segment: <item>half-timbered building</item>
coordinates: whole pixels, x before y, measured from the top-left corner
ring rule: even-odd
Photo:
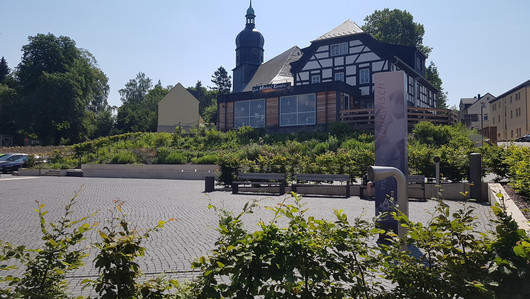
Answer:
[[[218,129],[225,130],[248,126],[277,130],[314,129],[327,126],[334,122],[348,122],[366,129],[373,125],[374,89],[373,74],[380,72],[404,71],[407,77],[407,102],[409,107],[414,108],[413,113],[418,120],[424,119],[427,114],[425,109],[434,109],[436,105],[438,90],[425,80],[425,56],[415,47],[397,45],[381,42],[375,39],[352,21],[348,20],[332,30],[314,40],[307,48],[301,49],[295,46],[257,67],[249,80],[242,80],[242,70],[245,66],[240,56],[241,43],[245,44],[246,49],[255,49],[257,60],[260,56],[264,40],[255,28],[254,11],[251,6],[247,12],[247,27],[236,38],[236,67],[234,71],[234,92],[218,97]],[[242,40],[241,36],[249,36],[248,40]],[[247,62],[247,66],[256,64]],[[254,33],[249,33],[250,26]]]

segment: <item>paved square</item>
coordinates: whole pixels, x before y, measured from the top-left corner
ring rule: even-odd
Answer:
[[[217,217],[208,207],[209,202],[238,214],[245,203],[254,199],[261,199],[259,208],[252,214],[245,216],[244,221],[250,229],[255,228],[258,220],[269,221],[272,217],[272,213],[264,208],[282,201],[286,196],[246,195],[233,195],[229,192],[216,191],[209,194],[204,193],[204,181],[126,179],[62,177],[19,177],[3,174],[0,180],[0,240],[7,241],[15,245],[23,244],[31,248],[37,248],[41,244],[36,201],[46,205],[45,210],[50,211],[46,217],[50,221],[54,220],[64,212],[64,206],[75,193],[80,190],[77,202],[73,209],[75,215],[80,217],[99,212],[88,221],[104,223],[114,205],[114,200],[122,200],[126,202],[122,209],[129,215],[128,220],[139,228],[147,228],[155,226],[159,220],[177,219],[167,224],[161,231],[153,233],[150,239],[145,242],[146,256],[139,261],[143,272],[150,275],[170,271],[172,277],[182,280],[191,279],[195,274],[190,265],[195,258],[208,254],[218,236],[216,229]],[[333,209],[341,209],[352,219],[357,216],[372,218],[375,210],[373,201],[362,200],[358,197],[340,198],[304,197],[308,215],[330,220],[334,219]],[[472,205],[479,220],[480,230],[492,230],[489,221],[493,216],[489,206],[478,204],[446,201],[453,211],[465,204]],[[427,221],[437,202],[430,200],[426,202],[411,202],[409,208],[411,221]],[[90,250],[91,256],[85,261],[86,266],[68,275],[74,284],[74,292],[80,292],[78,282],[87,277],[96,277],[97,272],[92,266],[92,260],[96,250]],[[98,241],[95,229],[87,237],[86,245]]]

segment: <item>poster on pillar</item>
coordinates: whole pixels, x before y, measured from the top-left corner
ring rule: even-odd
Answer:
[[[374,73],[374,95],[375,117],[374,135],[375,143],[375,166],[387,166],[394,167],[402,171],[405,176],[408,177],[408,146],[407,137],[408,131],[406,90],[407,76],[403,71],[398,71],[394,72]],[[379,223],[382,228],[397,231],[397,223],[388,213],[395,210],[395,205],[397,193],[397,184],[394,178],[389,178],[375,182],[375,208],[376,216],[380,216],[383,213],[387,213],[385,217],[380,218]]]

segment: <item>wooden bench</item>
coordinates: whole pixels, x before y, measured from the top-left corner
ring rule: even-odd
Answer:
[[[286,182],[286,175],[281,173],[241,173],[237,176],[237,180],[232,182],[232,193],[235,194],[239,193],[239,185],[256,185],[279,186],[279,195],[285,194]]]
[[[294,177],[295,181],[292,185],[292,191],[297,193],[297,187],[310,187],[323,186],[318,184],[311,184],[307,182],[316,182],[320,183],[325,182],[346,182],[346,185],[340,185],[345,187],[345,194],[346,198],[350,197],[350,179],[349,175],[333,174],[296,174]]]
[[[426,198],[425,193],[426,195],[425,186],[425,176],[421,175],[411,175],[409,176],[408,177],[408,187],[409,189],[414,188],[420,189],[423,193],[422,201],[426,201]]]

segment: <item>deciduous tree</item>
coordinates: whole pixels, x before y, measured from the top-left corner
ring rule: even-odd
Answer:
[[[400,45],[415,46],[427,57],[433,49],[423,44],[423,37],[425,33],[424,25],[414,22],[413,17],[409,12],[397,9],[391,10],[386,8],[382,10],[377,10],[372,14],[368,16],[364,19],[366,23],[362,28],[365,32],[369,33],[375,38],[381,41]],[[439,90],[437,108],[447,109],[447,93],[443,91],[442,82],[435,64],[432,61],[426,70],[425,79]]]
[[[425,31],[423,25],[418,23],[414,22],[412,14],[411,14],[405,10],[404,11],[397,9],[392,10],[385,8],[386,9],[376,11],[363,19],[366,23],[362,26],[362,30],[370,34],[375,38],[381,41],[399,45],[416,46],[426,57],[431,52],[432,48],[423,45],[423,38]]]
[[[17,77],[20,82],[19,93],[22,97],[22,105],[24,106],[25,122],[23,127],[26,132],[36,133],[39,139],[45,144],[53,144],[77,142],[88,138],[90,134],[90,121],[98,111],[107,109],[108,83],[107,77],[98,67],[95,59],[88,51],[77,48],[75,42],[67,36],[61,36],[57,37],[52,34],[39,34],[28,38],[30,44],[23,46],[23,56],[17,70]]]
[[[153,89],[152,80],[142,72],[139,72],[135,79],[131,79],[124,88],[119,90],[123,104],[118,108],[117,121],[117,129],[121,132],[153,132],[157,130],[157,126],[158,114],[157,116],[158,103],[170,90],[161,86],[160,81]]]

